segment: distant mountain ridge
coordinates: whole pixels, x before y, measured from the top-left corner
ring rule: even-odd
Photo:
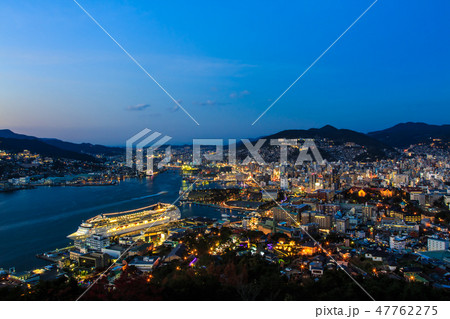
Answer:
[[[437,138],[450,143],[450,125],[431,125],[424,123],[407,122],[409,123],[401,123],[387,129],[371,132],[366,134],[347,129],[338,129],[330,125],[319,128],[285,130],[262,138],[269,139],[277,139],[281,138],[290,139],[312,138],[318,140],[330,140],[335,145],[342,146],[349,142],[361,146],[365,153],[353,158],[353,160],[374,160],[386,158],[393,158],[399,154],[394,148],[405,148],[411,145],[430,141]],[[8,129],[0,129],[0,149],[15,151],[22,151],[26,149],[45,156],[58,157],[90,161],[97,161],[95,155],[118,155],[124,153],[124,148],[116,147],[109,147],[101,145],[86,143],[72,143],[53,138],[42,138],[16,133]],[[321,149],[324,157],[330,160],[339,160],[325,149]],[[238,148],[243,149],[244,145],[240,141]],[[267,144],[262,148],[267,150],[271,147]]]
[[[276,139],[280,138],[291,139],[305,138],[318,139],[328,139],[337,144],[344,144],[350,142],[354,143],[363,147],[367,150],[367,157],[374,159],[387,158],[398,152],[396,152],[392,147],[381,142],[365,134],[347,129],[338,129],[330,125],[327,125],[321,128],[313,128],[306,130],[286,130],[264,137],[268,139]]]
[[[0,136],[1,138],[5,138],[24,139],[38,139],[37,137],[20,134],[14,132],[8,129],[0,129]]]
[[[38,137],[21,134],[16,133],[8,129],[0,129],[0,138],[6,139],[10,139],[32,141],[38,141],[62,150],[71,152],[76,153],[91,155],[91,159],[96,155],[102,154],[107,155],[115,155],[123,153],[123,149],[118,147],[109,147],[101,145],[86,143],[75,143],[63,141],[55,138],[38,138]],[[9,145],[15,145],[15,149],[20,148],[17,141],[10,141]],[[38,143],[34,146],[38,149],[44,145]],[[28,142],[27,145],[33,145],[33,143]],[[64,154],[70,154],[69,152]]]
[[[58,139],[50,138],[42,138],[40,140],[46,143],[62,149],[81,153],[92,154],[99,155],[97,154],[112,155],[116,155],[124,153],[124,149],[119,147],[110,147],[97,144],[83,143],[78,144],[64,141]]]
[[[401,148],[405,148],[411,145],[430,141],[437,138],[445,141],[450,142],[450,125],[432,125],[420,122],[409,122],[405,123],[401,123],[389,128],[382,130],[368,133],[367,135],[384,143],[393,147]]]
[[[43,142],[38,139],[32,139],[26,138],[22,139],[10,138],[6,138],[0,137],[0,149],[9,151],[17,153],[26,150],[30,151],[32,153],[39,154],[45,157],[64,158],[83,161],[94,162],[99,162],[96,158],[90,155],[75,152],[62,149]]]

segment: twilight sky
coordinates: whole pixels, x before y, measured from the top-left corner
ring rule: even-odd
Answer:
[[[253,121],[371,4],[374,0],[234,1],[124,1],[77,0],[84,7],[199,122],[199,127],[179,108],[170,99],[72,0],[1,0],[0,5],[0,128],[8,128],[17,132],[43,137],[54,137],[76,142],[90,142],[122,146],[127,138],[147,127],[173,137],[174,142],[188,142],[193,138],[237,138],[256,137],[286,129],[320,127],[327,124],[365,132],[386,128],[400,122],[421,121],[433,124],[449,124],[450,86],[450,0],[381,0],[346,34],[323,57],[284,97],[253,126]]]

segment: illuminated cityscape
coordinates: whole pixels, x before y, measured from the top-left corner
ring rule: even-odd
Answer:
[[[316,318],[330,315],[354,317],[364,314],[389,316],[393,308],[369,308],[365,302],[394,302],[411,308],[391,315],[437,315],[444,306],[430,303],[450,300],[450,67],[449,2],[413,0],[407,2],[372,0],[274,2],[90,1],[40,1],[39,5],[26,0],[5,1],[0,4],[0,71],[0,301],[156,301],[144,311],[171,309],[180,317],[192,312],[185,307],[160,306],[158,301],[302,301],[298,316],[314,309]],[[220,305],[211,310],[226,309],[251,316],[285,315],[283,307]],[[90,311],[95,304],[73,311],[50,311],[56,315],[122,315]],[[348,308],[329,307],[328,301],[347,302]],[[133,304],[127,311],[142,315]],[[195,309],[209,314],[201,303]]]
[[[125,275],[161,289],[167,284],[160,276],[174,276],[178,271],[186,277],[186,286],[209,276],[223,286],[221,293],[202,297],[208,299],[248,299],[249,295],[232,296],[231,291],[248,284],[251,264],[256,263],[271,274],[284,298],[290,295],[305,299],[304,289],[348,274],[375,291],[386,281],[395,282],[399,291],[418,289],[437,298],[446,298],[450,277],[446,271],[450,259],[449,246],[449,206],[450,202],[448,144],[436,144],[436,139],[403,149],[394,149],[396,158],[371,161],[333,161],[333,156],[360,156],[364,146],[349,142],[343,148],[331,139],[319,143],[319,148],[327,157],[320,163],[313,159],[300,165],[294,165],[302,148],[292,148],[285,163],[271,162],[257,163],[254,159],[243,165],[248,154],[245,148],[238,147],[236,163],[230,165],[228,155],[220,161],[206,159],[217,152],[213,146],[202,147],[202,165],[194,165],[192,148],[173,146],[171,161],[150,176],[123,165],[123,155],[110,155],[115,161],[105,159],[102,166],[116,175],[98,174],[117,181],[113,188],[120,187],[126,179],[140,179],[145,182],[160,183],[177,176],[181,179],[174,204],[157,203],[132,209],[102,213],[82,221],[76,232],[66,235],[71,241],[71,245],[46,252],[39,252],[37,257],[53,263],[47,267],[21,272],[4,270],[4,285],[30,290],[32,295],[45,277],[55,281],[67,278],[78,283],[76,291],[89,290],[82,298],[97,299],[102,294],[113,299],[118,297],[108,292],[109,287],[117,287]],[[32,176],[23,176],[3,182],[3,191],[13,192],[25,188],[48,187],[45,182]],[[41,157],[28,151],[16,154],[4,150],[1,160],[16,163],[35,161]],[[278,150],[271,146],[259,149],[263,157],[269,159],[277,156]],[[214,211],[212,218],[196,215],[200,208]],[[268,298],[255,287],[251,299]],[[71,184],[66,176],[61,186],[76,187],[79,183]],[[141,291],[142,298],[156,298],[152,293]],[[344,298],[367,299],[359,293]],[[181,294],[182,299],[201,298]],[[161,191],[154,196],[165,196],[167,192]],[[88,182],[85,187],[101,187]],[[106,275],[107,281],[94,281]],[[290,284],[299,285],[296,289],[287,288]],[[185,217],[187,208],[194,214]],[[164,157],[159,154],[154,158],[162,161]],[[42,163],[49,162],[51,158],[42,158]],[[93,282],[99,287],[90,291]],[[254,277],[260,285],[262,278]],[[331,294],[326,298],[338,298]],[[399,298],[390,294],[387,298]]]

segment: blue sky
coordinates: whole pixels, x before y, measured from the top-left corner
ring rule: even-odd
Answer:
[[[175,142],[188,142],[193,138],[237,138],[256,137],[286,129],[320,127],[327,124],[365,132],[385,128],[400,122],[422,121],[434,124],[448,124],[450,99],[450,2],[445,0],[381,0],[264,116],[252,127],[252,123],[373,1],[362,0],[255,1],[115,1],[79,0],[80,4],[181,103],[198,122],[199,127],[164,94],[83,12],[72,0],[2,0],[0,7],[0,127],[43,137],[55,137],[77,142],[93,142],[119,146],[130,136],[146,127],[171,136]]]

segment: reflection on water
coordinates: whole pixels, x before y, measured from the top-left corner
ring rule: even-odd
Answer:
[[[66,236],[75,231],[82,221],[101,213],[107,213],[138,208],[159,202],[173,203],[178,197],[182,179],[177,171],[168,171],[158,175],[151,179],[132,179],[126,180],[115,186],[103,187],[99,186],[83,187],[40,187],[36,189],[24,190],[11,193],[0,193],[0,263],[0,267],[6,268],[15,266],[18,271],[30,269],[46,263],[34,257],[39,253],[68,245],[69,241]],[[193,205],[182,205],[180,209],[183,217],[200,216],[215,218],[220,218],[220,211],[210,207]]]

